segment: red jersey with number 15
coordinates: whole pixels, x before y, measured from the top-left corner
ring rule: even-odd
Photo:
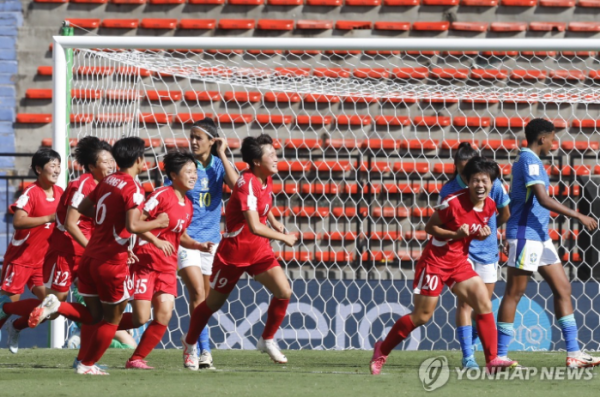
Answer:
[[[249,266],[260,261],[260,259],[274,254],[267,238],[255,235],[249,229],[243,213],[250,210],[258,212],[260,223],[266,224],[268,214],[272,206],[272,178],[268,177],[265,186],[260,181],[252,172],[248,171],[241,174],[234,188],[226,208],[226,231],[216,253],[224,263],[239,266]]]
[[[49,246],[49,239],[55,225],[54,223],[48,223],[32,228],[15,230],[12,240],[8,247],[4,257],[4,264],[17,264],[25,267],[38,268],[42,268],[45,256]],[[14,211],[20,209],[26,211],[29,217],[41,217],[51,215],[55,212],[63,191],[59,186],[53,185],[53,197],[49,198],[37,181],[22,193],[15,203],[9,207]]]
[[[56,225],[51,237],[51,245],[50,250],[56,251],[77,256],[81,256],[84,251],[84,247],[77,243],[65,229],[66,215],[69,205],[77,209],[82,200],[89,195],[95,188],[97,184],[92,174],[86,173],[69,183],[60,201],[56,210]],[[85,237],[89,240],[91,236],[93,228],[93,219],[82,214],[79,219],[78,226]]]
[[[468,189],[463,189],[449,196],[437,207],[437,211],[445,229],[455,231],[465,224],[469,225],[469,236],[463,239],[443,241],[439,240],[434,237],[430,239],[424,250],[420,260],[440,268],[453,269],[459,264],[468,260],[468,255],[470,243],[478,234],[481,228],[487,225],[490,219],[496,212],[496,205],[493,199],[487,197],[481,210],[475,209],[470,197]]]
[[[107,263],[121,263],[127,260],[128,255],[129,241],[131,235],[126,228],[126,214],[130,209],[141,208],[144,198],[141,188],[138,184],[129,174],[118,172],[103,179],[88,197],[95,205],[95,228],[83,255]]]
[[[169,186],[160,188],[153,192],[145,202],[143,210],[149,214],[148,220],[154,220],[161,213],[167,213],[169,220],[169,225],[165,228],[152,230],[151,233],[163,240],[170,242],[174,248],[174,252],[170,257],[166,257],[164,253],[153,244],[141,239],[135,251],[140,261],[136,266],[152,269],[159,272],[175,272],[177,269],[177,255],[181,236],[188,227],[191,221],[193,213],[193,208],[191,200],[184,196],[184,202],[180,202],[173,188]]]

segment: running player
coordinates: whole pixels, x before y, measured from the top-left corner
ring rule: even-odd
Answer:
[[[169,225],[165,228],[156,229],[140,236],[144,239],[134,251],[140,261],[134,265],[133,276],[135,283],[135,292],[133,296],[133,327],[138,328],[150,319],[150,309],[153,308],[153,319],[143,334],[139,344],[133,354],[126,363],[126,368],[143,369],[152,369],[144,360],[160,341],[166,330],[174,308],[174,301],[177,294],[177,251],[180,245],[185,246],[187,251],[198,250],[210,253],[213,243],[200,243],[191,239],[186,230],[190,224],[193,212],[192,202],[186,197],[186,193],[195,187],[197,176],[197,162],[190,152],[170,152],[163,159],[165,173],[171,182],[170,186],[159,188],[149,196],[144,206],[144,216],[153,221],[161,213],[166,213],[169,218]]]
[[[273,339],[285,316],[291,293],[291,288],[284,272],[276,259],[269,242],[272,238],[293,247],[297,239],[294,235],[284,233],[283,225],[277,221],[270,211],[272,204],[272,175],[277,174],[277,156],[270,137],[263,134],[255,138],[250,136],[244,139],[241,150],[243,159],[249,166],[251,170],[242,173],[235,185],[226,209],[226,234],[216,253],[213,271],[210,279],[211,291],[206,300],[193,310],[188,334],[182,336],[184,367],[194,370],[198,370],[198,355],[196,341],[212,315],[224,304],[241,276],[245,272],[252,276],[273,294],[264,331],[257,345],[257,349],[268,354],[272,360],[278,363],[286,363],[287,359],[281,352]],[[275,230],[266,226],[267,219]]]
[[[128,251],[132,233],[144,233],[157,228],[167,227],[169,223],[167,214],[158,214],[155,220],[147,222],[142,221],[139,208],[145,199],[139,184],[133,179],[145,169],[144,152],[144,141],[136,137],[128,137],[117,141],[112,149],[112,153],[120,171],[103,179],[93,191],[79,204],[79,212],[84,215],[94,217],[95,225],[94,232],[86,247],[79,267],[79,292],[84,298],[88,310],[95,321],[102,320],[96,325],[85,351],[80,352],[81,361],[75,371],[80,374],[103,375],[108,374],[95,365],[112,341],[133,288],[133,281],[130,277],[128,262]]]
[[[37,151],[32,157],[31,168],[37,177],[36,182],[25,189],[23,193],[11,207],[14,212],[13,223],[15,230],[13,238],[6,251],[2,271],[2,281],[0,295],[0,328],[11,314],[20,314],[23,304],[29,311],[34,308],[27,302],[22,303],[18,301],[26,285],[37,298],[43,299],[45,295],[45,288],[43,282],[43,261],[49,246],[49,239],[54,227],[56,209],[64,189],[56,185],[60,173],[61,159],[59,154],[53,150],[45,148]],[[8,348],[13,353],[17,353],[19,334],[27,325],[27,317],[21,317],[8,325]]]
[[[506,234],[509,251],[506,289],[498,312],[498,353],[503,359],[507,357],[508,347],[512,339],[514,318],[518,303],[525,290],[532,273],[538,271],[551,288],[554,299],[554,311],[566,343],[567,356],[566,367],[576,368],[596,366],[600,364],[600,357],[594,357],[580,350],[577,325],[574,317],[571,296],[571,287],[555,248],[548,234],[550,211],[578,220],[591,232],[599,226],[597,220],[570,209],[559,203],[548,195],[549,179],[540,157],[549,154],[555,137],[554,124],[544,119],[534,119],[529,122],[525,130],[528,147],[522,149],[512,169],[512,179],[510,193],[511,202],[510,206],[511,216],[507,223]]]
[[[394,325],[384,341],[376,341],[370,367],[372,375],[379,375],[391,351],[408,336],[413,330],[429,321],[437,304],[445,283],[457,297],[468,304],[476,312],[475,319],[484,350],[488,370],[492,371],[499,367],[511,367],[518,364],[499,360],[496,353],[497,345],[496,329],[489,295],[484,283],[474,270],[468,259],[470,242],[475,238],[485,239],[492,233],[488,224],[489,220],[496,212],[496,205],[489,195],[493,184],[499,173],[499,166],[494,162],[478,157],[472,157],[465,166],[463,171],[468,187],[449,196],[438,206],[436,211],[427,223],[425,231],[434,236],[429,241],[415,269],[414,290],[414,308],[411,313],[400,318]]]
[[[495,214],[490,217],[488,225],[492,234],[484,240],[475,239],[471,243],[469,249],[469,261],[478,275],[482,278],[488,291],[488,296],[492,298],[497,278],[499,255],[497,236],[497,228],[506,222],[510,216],[509,205],[510,199],[501,181],[498,177],[493,183],[489,196],[494,201],[499,213],[499,217]],[[456,312],[457,333],[463,356],[461,365],[465,368],[477,368],[478,366],[473,354],[473,345],[477,336],[476,329],[472,325],[472,307],[459,299]],[[462,142],[457,149],[454,159],[455,169],[455,177],[443,186],[440,193],[438,205],[448,196],[467,187],[466,179],[463,175],[464,168],[469,159],[478,155],[469,142]]]
[[[179,246],[178,259],[178,272],[185,285],[189,295],[189,314],[206,298],[210,289],[209,279],[211,274],[215,251],[221,239],[220,227],[222,203],[222,191],[224,182],[232,189],[239,176],[235,169],[228,160],[226,155],[227,143],[225,139],[218,137],[218,130],[212,119],[206,118],[195,123],[192,127],[190,133],[190,143],[197,165],[197,180],[193,189],[187,192],[187,196],[193,203],[193,216],[188,232],[189,236],[193,239],[200,242],[210,242],[214,244],[212,252],[204,252],[197,250],[189,250],[183,246]],[[213,366],[213,361],[210,349],[208,326],[201,333],[198,341],[200,354],[199,363],[199,368],[207,368]]]

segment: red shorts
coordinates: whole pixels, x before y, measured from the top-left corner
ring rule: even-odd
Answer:
[[[413,283],[413,293],[426,296],[439,296],[443,289],[444,283],[451,289],[456,284],[478,276],[469,262],[466,259],[463,263],[452,268],[442,268],[423,261],[419,261],[416,266],[415,277]]]
[[[210,285],[211,289],[224,294],[228,294],[232,292],[241,276],[245,272],[254,277],[270,269],[281,265],[274,256],[265,258],[265,259],[258,263],[240,267],[235,265],[229,265],[222,262],[219,255],[216,255],[213,264],[213,270],[210,279]]]
[[[81,257],[56,251],[50,251],[45,258],[43,269],[44,283],[46,287],[58,292],[68,292],[72,284],[77,278],[77,273]]]
[[[122,302],[129,299],[133,292],[134,281],[131,277],[129,267],[125,261],[122,263],[108,263],[88,257],[82,257],[78,272],[78,289],[81,296],[98,297],[101,302],[115,304]]]
[[[24,292],[26,286],[31,290],[35,287],[39,287],[44,286],[43,279],[43,271],[41,267],[36,268],[21,266],[23,265],[8,263],[4,263],[2,270],[2,280],[1,289],[6,292],[13,294],[20,294]]]
[[[133,300],[144,300],[151,301],[153,296],[159,292],[170,294],[176,297],[178,292],[177,287],[178,282],[175,271],[167,273],[168,272],[160,272],[144,267],[142,268],[136,268],[133,272],[133,278],[135,281],[135,290],[133,296]]]

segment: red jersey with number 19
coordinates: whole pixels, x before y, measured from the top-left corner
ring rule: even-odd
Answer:
[[[127,252],[129,247],[128,243],[131,235],[126,228],[126,212],[132,209],[140,207],[144,200],[144,196],[139,185],[129,174],[118,172],[103,179],[88,197],[96,206],[94,231],[84,252],[83,256],[92,258],[105,263],[117,263],[126,262],[128,256]]]
[[[258,212],[260,223],[266,224],[268,214],[272,206],[272,178],[268,177],[264,187],[257,177],[251,172],[247,171],[241,174],[234,188],[226,208],[226,231],[216,253],[223,263],[238,266],[249,266],[259,262],[268,255],[273,256],[273,252],[268,239],[254,234],[250,230],[245,219],[244,212],[249,210]]]
[[[161,213],[166,213],[169,218],[169,225],[165,228],[152,230],[151,233],[163,240],[167,241],[172,244],[174,248],[174,252],[170,257],[166,257],[162,250],[158,248],[153,244],[140,239],[139,244],[135,251],[140,261],[136,266],[148,268],[160,272],[175,272],[177,269],[177,254],[180,243],[181,236],[188,227],[191,221],[193,212],[192,202],[184,195],[184,202],[180,202],[173,188],[169,186],[158,189],[152,193],[145,203],[143,210],[149,214],[148,221],[154,220]]]
[[[33,228],[16,230],[4,256],[4,263],[18,264],[24,267],[38,268],[42,268],[45,255],[49,246],[49,238],[54,228],[54,223],[47,223]],[[53,185],[53,197],[49,198],[37,181],[29,187],[24,192],[10,208],[14,211],[18,209],[24,210],[31,217],[41,217],[51,215],[55,212],[63,191],[59,186]]]
[[[463,189],[447,197],[437,208],[438,213],[445,229],[455,231],[465,224],[469,225],[469,236],[462,239],[446,241],[441,241],[433,237],[431,238],[422,254],[420,261],[425,261],[437,267],[451,269],[456,267],[458,263],[467,262],[470,243],[478,234],[480,229],[487,225],[491,217],[495,215],[496,211],[496,205],[493,199],[487,197],[481,210],[475,209],[470,197],[468,189]]]

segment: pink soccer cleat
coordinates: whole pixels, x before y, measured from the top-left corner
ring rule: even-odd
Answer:
[[[133,360],[129,359],[126,363],[125,368],[128,369],[135,369],[150,370],[155,368],[148,365],[147,366],[147,361],[141,359],[135,360]]]
[[[382,369],[387,360],[388,356],[381,354],[381,350],[382,340],[375,343],[373,356],[370,362],[370,371],[372,375],[380,375]]]
[[[486,369],[489,374],[494,374],[505,369],[519,368],[518,362],[510,359],[506,357],[500,357],[498,356],[486,364]]]

